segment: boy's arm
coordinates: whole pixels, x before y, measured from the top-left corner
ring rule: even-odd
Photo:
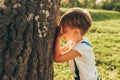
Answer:
[[[70,50],[66,52],[62,52],[60,48],[61,34],[59,32],[57,39],[56,40],[54,54],[54,61],[57,62],[64,62],[69,60],[75,57],[80,56],[80,52],[79,54],[78,52],[74,50]],[[64,53],[64,54],[63,55],[63,53]]]
[[[61,50],[62,54],[63,54],[71,50],[73,46],[73,42],[71,40],[69,41],[63,46],[62,46],[60,50]]]
[[[55,42],[55,43],[54,56],[53,57],[56,62],[56,58],[61,55],[60,44],[61,38],[59,34],[58,34],[57,38]]]

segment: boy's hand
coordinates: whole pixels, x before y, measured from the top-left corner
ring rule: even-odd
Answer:
[[[65,45],[61,47],[61,51],[63,55],[64,54],[69,51],[71,50],[74,45],[73,46],[73,41],[71,40],[69,40]]]
[[[56,26],[55,28],[55,32],[54,39],[53,50],[55,48],[55,44],[60,31],[60,30],[59,26]]]
[[[63,33],[63,29],[60,25],[59,28],[59,30],[58,37],[62,37]]]
[[[73,46],[73,42],[74,41],[70,40],[66,43],[66,48],[67,46],[70,50]]]

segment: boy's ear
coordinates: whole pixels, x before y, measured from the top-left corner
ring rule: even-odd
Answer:
[[[75,29],[74,34],[75,36],[79,34],[81,32],[77,29]]]

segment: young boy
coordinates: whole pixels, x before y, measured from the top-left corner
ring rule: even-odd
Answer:
[[[57,62],[62,62],[69,61],[69,65],[71,70],[73,73],[75,77],[75,80],[97,80],[97,74],[95,66],[95,62],[94,53],[92,48],[87,38],[85,38],[85,34],[88,30],[91,25],[91,17],[89,13],[87,11],[80,8],[72,8],[63,15],[60,21],[59,28],[59,32],[56,41],[55,46],[54,61]],[[68,41],[68,43],[64,46],[61,48],[60,43],[62,37],[65,41]]]

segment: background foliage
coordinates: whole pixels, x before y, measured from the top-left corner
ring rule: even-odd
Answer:
[[[113,10],[120,11],[120,0],[61,0],[61,7],[67,8],[76,7],[80,7],[89,8],[100,9]]]

